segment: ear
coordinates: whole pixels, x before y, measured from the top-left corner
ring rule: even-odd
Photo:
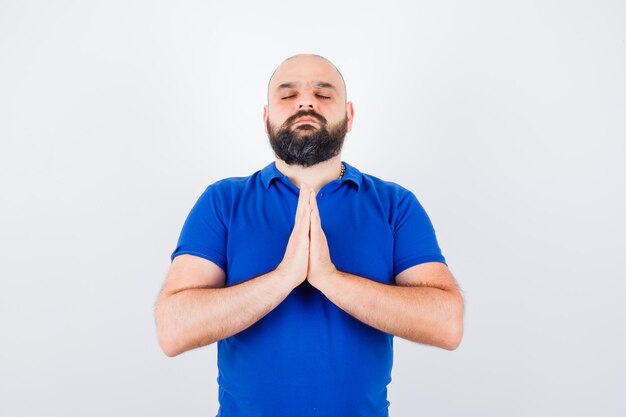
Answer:
[[[269,110],[268,109],[268,105],[264,105],[263,110],[263,118],[264,124],[263,122],[265,133],[269,133],[267,129],[267,122]]]
[[[354,107],[352,102],[348,101],[346,104],[346,108],[347,126],[347,132],[351,132],[352,124],[354,116]]]

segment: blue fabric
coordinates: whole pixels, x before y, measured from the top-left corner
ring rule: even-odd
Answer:
[[[368,326],[338,308],[306,280],[272,311],[248,329],[218,342],[219,417],[288,416],[348,416],[379,417],[388,416],[387,386],[391,380],[393,356],[393,336]],[[390,285],[395,285],[394,277],[406,268],[425,262],[444,262],[430,219],[412,192],[394,183],[385,181],[364,173],[345,162],[346,170],[343,178],[326,184],[317,195],[318,205],[332,260],[339,270]],[[210,260],[226,271],[226,286],[235,285],[273,270],[281,262],[293,226],[299,191],[272,163],[248,177],[227,178],[210,185],[199,198],[186,220],[171,259],[181,254],[190,254]]]

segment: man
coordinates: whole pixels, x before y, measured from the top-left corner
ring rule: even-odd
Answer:
[[[160,345],[168,357],[218,341],[219,416],[343,416],[388,416],[387,386],[391,379],[393,335],[453,351],[459,344],[463,333],[464,302],[442,255],[429,218],[413,194],[401,186],[367,175],[340,159],[344,135],[351,130],[354,115],[353,104],[347,101],[344,79],[332,63],[317,55],[297,55],[282,62],[270,79],[263,119],[277,160],[248,177],[228,178],[209,185],[189,214],[172,257],[171,267],[155,310]]]

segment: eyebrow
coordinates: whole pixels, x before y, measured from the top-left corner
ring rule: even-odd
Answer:
[[[313,86],[315,87],[313,88],[330,88],[336,90],[335,86],[330,83],[326,82],[318,81],[319,82],[314,82]]]
[[[312,84],[314,88],[319,88],[317,89],[326,88],[330,88],[336,90],[336,87],[330,83],[322,81],[313,81]],[[289,82],[285,83],[282,83],[276,88],[281,89],[292,89],[297,87],[301,84],[298,82]]]

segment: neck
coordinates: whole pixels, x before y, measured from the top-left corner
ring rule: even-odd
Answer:
[[[280,159],[276,158],[276,167],[282,174],[287,176],[293,184],[300,188],[302,183],[314,189],[316,193],[325,185],[330,182],[339,178],[341,170],[341,154],[339,154],[328,160],[309,167],[305,167],[298,165],[289,165]]]

